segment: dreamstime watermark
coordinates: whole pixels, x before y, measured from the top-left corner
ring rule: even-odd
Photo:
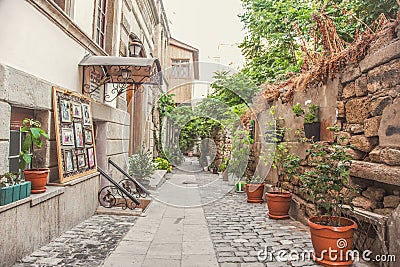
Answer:
[[[365,250],[361,252],[357,250],[345,249],[348,245],[347,241],[344,239],[338,239],[337,244],[338,249],[334,249],[330,247],[326,250],[322,250],[320,256],[316,258],[314,250],[308,250],[286,249],[276,250],[271,246],[266,246],[262,249],[258,251],[257,256],[258,260],[264,262],[262,261],[272,262],[276,261],[278,262],[309,261],[313,260],[318,261],[326,260],[333,261],[339,261],[343,262],[352,261],[357,262],[361,260],[367,262],[396,262],[396,256],[391,254],[373,255],[373,252],[370,250]]]

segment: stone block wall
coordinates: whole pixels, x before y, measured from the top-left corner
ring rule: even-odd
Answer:
[[[398,226],[399,219],[398,215],[400,200],[400,38],[400,26],[398,25],[370,45],[367,55],[357,64],[350,64],[344,68],[332,79],[327,79],[324,83],[306,91],[296,90],[293,97],[293,103],[284,103],[279,99],[273,103],[267,104],[276,106],[276,116],[284,119],[286,126],[293,130],[285,135],[285,140],[291,147],[291,152],[301,156],[301,172],[308,168],[309,157],[306,151],[310,144],[296,142],[293,129],[303,128],[302,119],[295,118],[292,111],[293,104],[298,103],[304,104],[307,99],[320,106],[321,136],[322,142],[330,142],[334,136],[330,135],[325,127],[337,124],[340,128],[338,135],[341,139],[341,144],[354,146],[349,151],[354,158],[351,169],[352,183],[360,186],[361,190],[352,203],[357,207],[372,213],[388,223],[383,226],[387,237],[384,243],[388,246],[390,251],[400,258],[397,241],[400,234]],[[306,217],[315,214],[315,207],[301,190],[299,180],[295,177],[292,181],[284,183],[283,187],[294,193],[291,215],[304,222]],[[277,179],[274,171],[270,171],[266,174],[268,182],[275,183]],[[259,119],[269,111],[264,111],[257,115]]]

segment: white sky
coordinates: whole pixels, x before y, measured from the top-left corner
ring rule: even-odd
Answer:
[[[243,25],[240,21],[238,14],[242,13],[241,3],[240,0],[163,0],[168,19],[172,37],[186,43],[199,49],[199,53],[200,61],[219,63],[225,65],[230,65],[236,69],[243,65],[244,60],[237,45],[242,41],[244,36]]]

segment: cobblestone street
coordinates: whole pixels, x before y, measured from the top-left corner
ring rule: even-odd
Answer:
[[[264,253],[260,253],[260,250],[264,250],[269,247],[275,251],[282,250],[286,251],[295,250],[299,252],[312,249],[307,228],[299,222],[294,221],[290,219],[277,221],[269,219],[266,215],[266,209],[265,204],[250,204],[246,202],[246,193],[230,193],[225,197],[216,203],[204,207],[204,212],[207,220],[217,256],[220,266],[272,266],[317,266],[313,261],[307,261],[279,262],[271,256]],[[261,257],[260,261],[257,257],[258,253]]]
[[[120,241],[132,227],[136,221],[136,217],[128,216],[121,216],[95,215],[60,236],[47,245],[40,248],[29,256],[24,258],[20,264],[15,265],[15,267],[42,266],[99,266],[106,258],[112,249],[116,247]]]
[[[299,253],[313,250],[307,227],[294,220],[271,220],[266,215],[266,204],[247,204],[245,193],[230,192],[221,197],[222,192],[232,188],[218,176],[207,172],[189,173],[176,169],[172,174],[168,174],[168,180],[153,196],[165,202],[166,197],[170,200],[187,198],[184,203],[191,203],[197,206],[197,201],[210,204],[198,207],[176,207],[164,204],[156,200],[151,204],[144,217],[114,216],[96,215],[87,220],[22,260],[16,267],[41,266],[93,266],[116,267],[145,266],[189,266],[253,267],[260,266],[274,267],[285,266],[319,266],[309,260],[289,260],[285,259],[289,254],[283,252],[295,251]],[[190,193],[184,196],[177,196],[185,185]],[[208,203],[214,198],[214,202]]]

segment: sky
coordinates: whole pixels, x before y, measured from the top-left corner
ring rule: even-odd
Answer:
[[[243,26],[238,16],[242,11],[240,0],[163,0],[168,19],[172,37],[199,49],[199,60],[205,62],[214,62],[230,66],[235,69],[243,65],[244,59],[240,52],[240,49],[236,47],[243,39],[244,35]]]

